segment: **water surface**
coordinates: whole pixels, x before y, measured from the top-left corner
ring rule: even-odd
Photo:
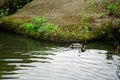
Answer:
[[[82,53],[78,53],[78,50],[74,49],[68,49],[68,45],[59,44],[55,44],[51,43],[43,42],[36,40],[26,38],[23,36],[19,36],[17,35],[4,32],[1,31],[0,34],[0,79],[3,80],[120,80],[120,65],[119,67],[120,56],[119,56],[115,54],[107,53],[114,50],[112,50],[112,45],[108,45],[107,43],[99,42],[91,43],[86,45],[87,47],[87,51]]]

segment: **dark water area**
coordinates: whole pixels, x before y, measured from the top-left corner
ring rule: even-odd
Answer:
[[[23,36],[18,35],[4,32],[2,31],[0,31],[0,80],[120,80],[120,56],[114,53],[114,50],[112,45],[108,43],[104,42],[98,42],[90,43],[86,45],[87,49],[85,52],[80,53],[79,54],[77,49],[69,49],[68,46],[69,45],[51,43],[30,39]],[[112,52],[113,52],[113,54],[109,53]]]

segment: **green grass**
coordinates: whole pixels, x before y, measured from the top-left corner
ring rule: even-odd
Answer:
[[[30,33],[34,34],[36,31],[32,24],[28,23],[25,23],[23,26],[26,30],[29,34]]]
[[[54,25],[49,23],[47,25],[45,22],[45,17],[43,16],[39,17],[37,17],[32,19],[32,23],[27,23],[23,24],[23,28],[29,33],[29,32],[33,34],[43,34],[49,32],[51,30],[55,30],[58,28]]]
[[[113,12],[117,9],[117,5],[116,5],[112,3],[110,4],[109,4],[107,8],[109,12],[109,15],[113,15]]]
[[[48,41],[59,42],[67,43],[73,41],[79,42],[83,41],[87,41],[93,39],[94,39],[95,36],[90,32],[84,33],[84,35],[81,31],[77,30],[67,31],[60,28],[53,24],[48,23],[47,25],[44,21],[43,25],[44,23],[44,26],[40,26],[37,30],[33,25],[32,19],[31,22],[27,23],[29,22],[26,20],[25,21],[22,19],[7,18],[3,21],[2,25],[7,26],[2,28],[5,28],[10,31],[25,35],[35,38],[44,40]],[[84,28],[84,30],[87,29],[88,31],[88,28]]]

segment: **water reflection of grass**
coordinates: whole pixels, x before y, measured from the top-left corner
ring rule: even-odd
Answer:
[[[115,49],[113,45],[113,42],[101,41],[97,41],[89,43],[86,45],[88,49],[95,49],[108,50],[109,51],[110,49],[110,51]]]
[[[42,42],[37,40],[29,39],[26,37],[18,35],[2,32],[0,32],[0,43],[1,41],[0,45],[3,45],[1,46],[0,55],[0,79],[8,78],[6,77],[8,76],[4,77],[1,76],[3,76],[7,74],[8,74],[12,75],[14,71],[21,70],[23,70],[25,66],[26,67],[36,67],[32,65],[30,64],[36,62],[45,63],[50,63],[50,60],[54,60],[49,56],[53,56],[55,55],[48,51],[52,48],[55,48],[62,45],[58,44],[54,44],[52,43]],[[9,78],[12,79],[17,77],[15,77],[16,76]],[[19,73],[15,73],[13,74],[17,74]]]

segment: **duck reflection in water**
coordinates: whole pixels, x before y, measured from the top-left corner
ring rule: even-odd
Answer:
[[[78,49],[78,51],[79,53],[84,52],[85,52],[86,48],[86,47],[83,42],[82,44],[79,43],[72,43],[69,47],[72,49]]]

